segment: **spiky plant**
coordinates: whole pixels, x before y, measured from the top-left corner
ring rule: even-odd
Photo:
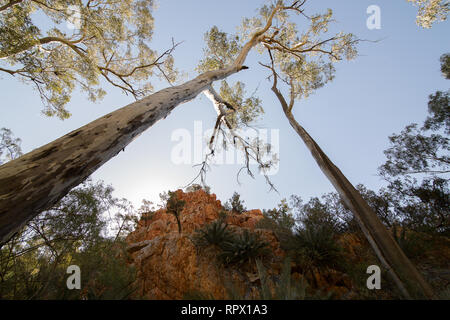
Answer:
[[[325,268],[329,267],[338,268],[342,265],[342,249],[336,241],[332,232],[326,227],[315,226],[315,227],[298,228],[295,233],[293,247],[296,247],[294,255],[297,259],[301,261],[304,267],[310,267]]]
[[[255,258],[266,255],[270,252],[267,247],[268,243],[261,240],[259,236],[255,233],[250,232],[247,228],[241,233],[236,235],[229,240],[224,242],[220,245],[222,252],[219,257],[224,264],[241,264]]]
[[[204,247],[210,245],[221,246],[225,242],[229,241],[233,238],[233,234],[227,229],[228,225],[220,219],[207,224],[201,229],[199,229],[194,237],[194,243],[200,247]]]

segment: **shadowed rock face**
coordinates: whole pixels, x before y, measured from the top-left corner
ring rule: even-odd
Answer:
[[[179,234],[175,217],[164,209],[160,209],[148,219],[140,221],[136,230],[128,236],[127,240],[129,244],[128,251],[131,256],[131,260],[137,269],[137,297],[152,299],[181,299],[191,292],[200,292],[216,299],[228,299],[230,283],[244,298],[259,298],[258,289],[260,283],[255,263],[247,263],[239,267],[235,266],[223,267],[216,259],[217,250],[212,247],[198,250],[191,240],[197,229],[219,218],[219,214],[223,209],[220,202],[214,194],[208,194],[202,190],[185,194],[179,189],[177,195],[179,199],[186,202],[181,215],[182,233]],[[253,210],[240,214],[228,212],[226,222],[230,225],[229,229],[248,229],[259,234],[263,240],[269,243],[272,254],[265,263],[268,268],[269,275],[275,276],[280,274],[284,254],[274,233],[269,230],[255,229],[256,224],[263,216],[261,210]],[[314,282],[319,282],[323,289],[327,290],[334,286],[334,283],[342,280],[338,273],[331,277],[317,274]],[[342,294],[349,292],[349,288],[341,287],[335,293]],[[292,271],[294,277],[302,277],[293,265]],[[351,287],[351,283],[345,282],[346,287]]]

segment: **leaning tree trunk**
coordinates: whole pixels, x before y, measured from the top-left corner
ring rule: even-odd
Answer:
[[[291,125],[301,138],[306,145],[322,171],[334,186],[346,205],[352,212],[363,232],[382,264],[386,268],[404,297],[408,299],[415,298],[423,299],[424,298],[432,299],[434,295],[431,288],[404,253],[375,213],[356,189],[344,175],[331,161],[308,133],[295,119],[285,99],[277,88],[276,89],[276,82],[272,89],[281,103],[283,110]]]
[[[246,68],[243,64],[250,50],[258,43],[259,39],[270,27],[276,10],[273,10],[264,27],[253,34],[230,66],[219,70],[210,71],[200,75],[196,78],[181,85],[167,88],[98,119],[52,142],[0,167],[0,247],[36,215],[52,206],[72,189],[83,181],[96,170],[126,147],[134,138],[159,120],[166,117],[175,107],[194,98],[205,89],[209,88],[214,81],[223,79]]]
[[[362,230],[375,252],[381,262],[388,271],[405,298],[433,298],[433,293],[431,289],[411,262],[404,253],[375,213],[356,189],[344,175],[331,161],[306,131],[294,118],[292,114],[287,114],[289,121],[292,126],[302,139],[308,148],[324,174],[326,175],[340,195],[346,205],[353,213]]]
[[[214,81],[222,79],[242,69],[243,57],[230,67],[220,70],[207,72],[190,81],[178,86],[167,88],[104,116],[50,143],[5,164],[0,167],[0,247],[37,214],[51,207],[73,188],[82,182],[96,170],[126,147],[133,139],[160,119],[164,118],[178,105],[194,98],[200,93],[211,85]]]

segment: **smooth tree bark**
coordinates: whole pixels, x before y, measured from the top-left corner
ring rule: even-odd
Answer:
[[[363,232],[380,261],[387,270],[404,297],[408,299],[416,298],[423,299],[433,299],[434,295],[431,288],[404,253],[377,215],[371,208],[358,191],[344,175],[333,163],[309,134],[296,120],[292,113],[293,102],[289,105],[277,87],[277,76],[274,72],[274,83],[272,89],[281,104],[284,113],[292,127],[304,142],[322,171],[333,185],[343,200],[346,205],[352,212]]]
[[[188,82],[178,86],[167,88],[104,116],[80,128],[69,133],[58,139],[0,167],[0,244],[4,243],[38,213],[47,209],[56,203],[74,187],[81,183],[96,170],[126,147],[132,140],[159,120],[165,118],[177,106],[194,98],[214,81],[225,78],[243,67],[231,67],[226,69],[208,72]]]
[[[28,222],[35,216],[41,212],[48,209],[110,159],[116,155],[122,150],[140,134],[159,120],[167,117],[176,106],[193,99],[210,86],[215,81],[223,79],[246,68],[243,64],[250,50],[259,42],[259,38],[270,28],[276,9],[268,18],[265,26],[253,34],[244,46],[233,63],[223,69],[205,72],[194,79],[181,85],[167,88],[104,116],[70,133],[19,158],[0,166],[0,247],[6,242]]]

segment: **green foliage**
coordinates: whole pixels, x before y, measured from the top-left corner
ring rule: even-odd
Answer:
[[[315,267],[318,268],[328,268],[340,269],[342,261],[342,250],[336,241],[335,234],[330,233],[330,228],[318,226],[308,226],[304,228],[298,228],[295,233],[294,236],[295,241],[293,245],[297,248],[294,252],[294,256],[297,261],[307,269]]]
[[[321,202],[318,198],[313,198],[304,205],[300,197],[292,196],[292,205],[296,212],[296,219],[292,216],[292,210],[284,199],[278,209],[270,210],[264,212],[265,217],[257,226],[273,230],[280,242],[280,246],[284,250],[298,263],[308,270],[314,267],[322,268],[327,267],[341,267],[342,259],[342,254],[340,246],[336,242],[336,238],[343,230],[343,224],[332,211],[334,199],[329,195],[324,197],[325,202]],[[296,220],[300,225],[295,224]]]
[[[242,264],[253,259],[269,254],[268,245],[267,243],[261,240],[259,236],[255,233],[250,232],[248,229],[244,229],[242,233],[234,234],[236,235],[227,241],[222,243],[221,246],[222,251],[219,255],[219,257],[225,265],[232,264]]]
[[[72,191],[50,210],[43,212],[35,218],[22,230],[0,249],[0,299],[78,299],[83,298],[110,299],[125,299],[133,289],[134,270],[126,263],[125,237],[135,225],[136,219],[131,213],[132,209],[129,203],[123,199],[117,199],[112,196],[113,189],[102,182],[94,183],[87,181]],[[81,268],[82,291],[71,291],[66,288],[67,267],[74,264]]]
[[[231,198],[225,203],[224,208],[229,211],[232,211],[238,213],[242,213],[246,211],[247,211],[247,209],[244,205],[244,201],[240,199],[240,194],[236,192],[234,192]]]
[[[177,222],[179,234],[180,233],[182,232],[182,228],[180,218],[181,213],[184,207],[186,202],[183,200],[178,199],[177,193],[169,191],[168,194],[168,198],[166,206],[167,213],[172,214],[175,216]]]
[[[450,91],[445,92],[437,91],[434,95],[430,95],[428,105],[428,111],[430,115],[426,119],[422,128],[422,131],[426,130],[430,130],[437,131],[444,128],[444,132],[448,135],[450,134]]]
[[[196,235],[194,237],[194,241],[197,246],[202,247],[212,245],[220,247],[226,242],[233,240],[233,233],[228,229],[228,225],[220,219],[217,220],[203,226],[202,228],[198,230]]]
[[[135,277],[135,269],[128,264],[125,251],[127,244],[125,241],[119,241],[113,242],[107,240],[101,243],[96,243],[87,249],[74,253],[72,263],[79,266],[82,272],[82,294],[84,299],[93,300],[118,300],[129,299],[131,294],[137,289],[134,285]],[[72,290],[66,290],[65,294],[65,298],[79,298],[78,294]]]
[[[264,217],[257,222],[256,228],[267,229],[273,231],[280,243],[280,247],[284,250],[288,251],[291,247],[293,235],[293,229],[295,225],[295,218],[290,207],[285,199],[283,199],[277,208],[272,209],[268,210],[263,210],[263,215]]]
[[[445,53],[447,54],[443,54],[440,58],[441,66],[441,71],[444,76],[446,79],[450,79],[450,55],[449,53]]]
[[[146,222],[151,221],[153,217],[155,212],[155,208],[153,204],[154,203],[148,200],[144,199],[143,198],[141,207],[138,209],[138,213],[140,216],[140,220],[142,220]]]
[[[229,124],[234,128],[240,128],[248,125],[259,118],[264,112],[261,100],[253,95],[246,98],[245,84],[239,81],[231,86],[225,79],[221,83],[220,91],[219,93],[223,100],[235,108],[235,112],[230,112],[226,117]],[[197,69],[200,73],[208,71],[220,69],[231,64],[237,56],[241,49],[238,36],[229,35],[221,31],[215,26],[205,34],[206,47],[204,50],[204,58],[201,60]]]
[[[242,48],[239,44],[239,37],[229,35],[224,32],[219,30],[217,26],[213,26],[205,35],[204,38],[207,46],[204,50],[204,58],[200,62],[197,71],[201,73],[208,71],[220,69],[232,63]]]
[[[445,21],[450,10],[450,3],[446,0],[406,0],[412,3],[418,7],[418,11],[416,23],[423,28],[431,28],[433,23],[437,21]]]
[[[291,276],[291,260],[287,257],[283,262],[282,270],[280,275],[274,279],[269,276],[263,263],[260,259],[256,259],[256,264],[258,273],[259,283],[258,291],[259,295],[258,299],[263,300],[304,300],[306,297],[306,289],[308,285],[303,280],[299,281],[293,280]],[[241,294],[234,283],[227,279],[225,281],[225,285],[228,295],[228,299],[233,300],[244,300],[247,298]]]
[[[138,98],[148,94],[153,89],[148,80],[151,76],[157,75],[172,82],[178,75],[173,65],[173,58],[171,54],[176,45],[172,43],[172,48],[161,54],[150,48],[154,24],[152,13],[154,6],[154,0],[94,1],[44,0],[42,1],[11,1],[12,5],[0,6],[0,69],[5,76],[14,76],[27,83],[31,84],[40,94],[44,107],[43,113],[48,116],[56,116],[62,119],[70,118],[70,113],[66,108],[76,87],[85,92],[92,102],[101,99],[106,93],[102,86],[101,79]],[[41,28],[35,19],[36,15],[45,21],[47,28]],[[75,29],[66,28],[67,21],[73,22]]]
[[[236,108],[237,108],[237,112],[230,113],[225,117],[233,128],[241,128],[248,125],[257,120],[264,112],[261,99],[254,96],[253,95],[245,99],[246,92],[245,91],[245,84],[239,81],[232,86],[230,86],[226,80],[221,81],[220,96],[226,101]]]
[[[14,138],[13,134],[11,130],[6,128],[0,128],[0,165],[16,158],[22,155],[21,146],[20,148],[21,138]]]
[[[256,262],[259,277],[261,285],[259,289],[259,295],[261,300],[304,300],[306,296],[306,292],[307,284],[303,281],[294,281],[291,277],[291,260],[287,258],[283,261],[283,265],[279,280],[275,283],[271,281],[263,264],[259,258]],[[270,287],[273,287],[275,292],[273,294]]]
[[[276,222],[277,224],[280,228],[291,229],[295,226],[295,219],[291,211],[292,211],[287,202],[286,199],[282,199],[280,205],[279,203],[278,208],[276,208],[268,210],[264,210],[263,213],[264,216]]]
[[[329,207],[327,206],[327,202],[322,203],[318,198],[315,197],[310,199],[307,203],[297,209],[297,218],[301,225],[299,229],[308,230],[322,230],[330,234],[336,234],[340,233],[342,226],[341,221],[329,211]]]
[[[425,135],[424,129],[419,129],[417,124],[409,124],[400,134],[389,136],[391,147],[384,152],[387,158],[386,162],[380,169],[382,175],[394,177],[400,175],[405,175],[417,173],[430,173],[434,172],[438,173],[444,170],[448,165],[450,158],[446,155],[441,153],[449,151],[449,141],[447,137],[437,134]],[[432,121],[427,122],[431,125]]]
[[[379,169],[380,174],[389,182],[388,189],[391,195],[395,212],[402,226],[414,231],[445,235],[450,235],[450,222],[448,216],[450,205],[448,190],[448,180],[446,176],[449,171],[450,159],[448,155],[450,150],[449,138],[450,130],[450,117],[449,92],[438,92],[430,96],[428,107],[429,114],[422,127],[414,123],[407,126],[400,134],[396,134],[389,137],[391,145],[385,152],[387,160]],[[441,68],[445,71],[447,60],[444,54],[441,58]]]
[[[359,41],[353,34],[340,32],[331,36],[327,36],[330,26],[334,22],[331,8],[322,14],[305,14],[304,4],[294,3],[298,7],[285,10],[278,10],[274,17],[273,28],[266,32],[256,47],[261,54],[270,50],[272,59],[278,75],[290,88],[292,99],[299,99],[305,98],[334,78],[334,63],[343,59],[351,60],[357,56],[356,45]],[[262,28],[276,5],[281,4],[287,7],[293,3],[285,1],[282,1],[263,6],[259,11],[259,15],[253,18],[244,18],[240,28],[240,37],[242,41],[247,41],[254,32]],[[300,19],[305,19],[301,24],[307,24],[306,28],[302,26],[303,32],[299,31],[297,23]],[[295,13],[300,14],[304,14],[298,19],[294,19]]]
[[[431,248],[432,244],[432,240],[423,236],[425,235],[414,231],[409,231],[404,227],[399,230],[397,224],[395,224],[392,229],[392,233],[393,237],[407,256],[412,259],[417,259],[423,257],[427,250]]]

